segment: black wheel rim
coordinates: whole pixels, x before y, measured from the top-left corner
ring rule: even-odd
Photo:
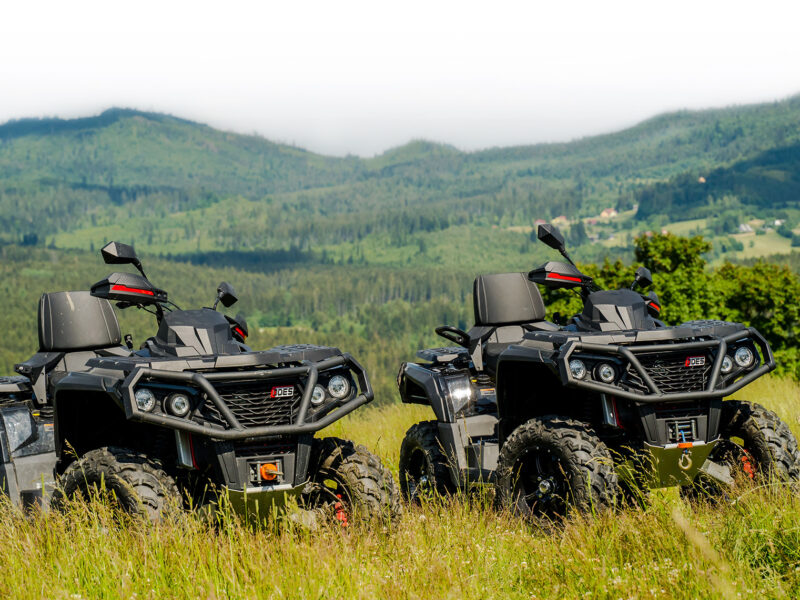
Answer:
[[[569,482],[563,465],[558,456],[545,449],[533,448],[517,460],[513,473],[513,500],[516,508],[520,513],[541,516],[560,516],[566,513],[568,502]]]
[[[759,476],[760,471],[758,462],[752,451],[746,447],[743,441],[740,443],[735,439],[724,439],[720,441],[714,451],[713,460],[726,465],[730,467],[730,473],[736,483],[747,483],[756,480]]]
[[[347,526],[354,509],[351,492],[336,472],[325,470],[320,470],[311,486],[311,490],[305,497],[306,508],[319,510],[324,513],[328,519],[343,526]]]
[[[424,451],[418,448],[414,450],[411,454],[407,468],[403,472],[407,496],[409,501],[416,502],[431,495],[434,489],[429,461]]]

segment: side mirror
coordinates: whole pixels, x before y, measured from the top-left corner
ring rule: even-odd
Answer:
[[[230,307],[238,301],[238,298],[232,285],[226,282],[221,282],[217,289],[217,300],[222,303],[226,307]]]
[[[100,250],[106,264],[133,264],[142,275],[146,277],[141,264],[132,246],[118,242],[110,242]]]
[[[123,243],[111,241],[101,249],[102,256],[106,264],[130,264],[139,265],[140,262],[132,246]]]
[[[632,290],[638,286],[644,288],[649,286],[653,284],[652,275],[650,270],[644,267],[639,267],[635,273],[634,281],[631,287]]]
[[[550,247],[562,253],[565,251],[565,239],[557,227],[550,224],[540,224],[537,233],[538,239]]]

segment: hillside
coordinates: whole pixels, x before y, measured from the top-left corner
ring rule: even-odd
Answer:
[[[629,209],[648,184],[671,185],[682,173],[726,169],[800,142],[800,96],[776,103],[662,115],[623,131],[564,143],[493,149],[466,153],[447,145],[415,141],[371,159],[325,157],[258,137],[233,134],[174,117],[114,108],[94,117],[73,120],[30,119],[0,125],[0,242],[90,249],[113,237],[121,237],[151,251],[184,257],[210,253],[216,263],[252,264],[265,262],[241,253],[277,250],[280,265],[337,262],[402,266],[463,260],[463,253],[448,254],[448,249],[462,242],[466,230],[492,240],[489,251],[506,253],[524,248],[533,220],[558,216],[591,217],[607,206]],[[608,252],[625,252],[608,243],[605,248],[583,247],[578,253],[583,259],[595,259]],[[647,226],[636,221],[616,227],[632,231]],[[607,237],[611,232],[600,228],[596,234]]]
[[[754,211],[764,210],[781,211],[800,208],[800,144],[793,144],[768,150],[748,159],[727,166],[696,174],[683,174],[664,183],[660,183],[637,192],[639,204],[638,217],[645,218],[655,214],[678,215],[688,219],[705,217],[719,212],[719,203],[727,197],[726,209],[742,207]]]

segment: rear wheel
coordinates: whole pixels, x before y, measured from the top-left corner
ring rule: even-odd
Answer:
[[[709,458],[714,462],[728,467],[735,486],[766,482],[773,478],[779,481],[800,481],[800,455],[797,442],[789,427],[773,412],[758,404],[742,401],[730,400],[723,403],[720,439]],[[701,473],[694,485],[681,490],[687,498],[724,496],[732,487]]]
[[[428,421],[414,424],[407,432],[400,448],[399,470],[400,488],[405,499],[409,502],[418,502],[436,495],[443,496],[454,493],[457,487],[452,484],[447,458],[443,450],[438,434],[438,426],[436,421]]]
[[[320,510],[345,526],[353,515],[369,518],[395,518],[400,512],[399,496],[392,475],[382,464],[379,458],[360,445],[356,446],[350,441],[337,438],[314,439],[310,469],[310,482],[303,494],[303,502],[306,508]]]
[[[86,500],[96,496],[127,513],[141,516],[153,522],[161,521],[171,502],[178,506],[181,500],[179,491],[174,479],[163,470],[159,462],[148,458],[145,454],[124,448],[114,447],[104,447],[87,452],[69,466],[61,477],[53,499],[54,508],[63,508],[65,498],[78,498]]]
[[[556,517],[564,516],[572,509],[582,512],[599,512],[613,506],[620,490],[610,451],[584,423],[553,415],[532,419],[515,429],[502,446],[498,463],[498,497],[501,503],[508,506],[521,515]]]

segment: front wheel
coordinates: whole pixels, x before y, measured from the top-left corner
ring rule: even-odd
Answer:
[[[526,516],[541,516],[553,518],[564,516],[572,509],[582,512],[600,512],[613,506],[620,491],[617,477],[609,450],[584,423],[566,418],[552,415],[529,420],[515,429],[501,447],[498,464],[498,499],[504,505],[510,506],[516,513]]]
[[[162,469],[160,463],[151,459],[144,454],[130,449],[115,447],[104,447],[87,452],[67,467],[60,479],[53,498],[53,506],[58,509],[63,507],[65,498],[88,500],[93,497],[99,497],[127,513],[140,516],[154,522],[162,520],[171,503],[178,505],[181,499],[179,491],[174,479]]]
[[[709,459],[728,468],[735,486],[750,482],[764,483],[773,478],[779,481],[800,481],[800,455],[797,441],[789,428],[777,414],[756,403],[734,400],[729,400],[722,403],[720,438]],[[724,495],[730,488],[701,473],[694,485],[682,489],[683,495],[688,498],[703,496],[715,497]]]
[[[400,514],[399,496],[392,475],[382,464],[379,458],[360,445],[355,445],[350,441],[337,438],[314,439],[310,467],[310,481],[303,495],[303,502],[306,508],[321,510],[345,526],[352,515],[368,518],[394,518]]]
[[[413,425],[407,432],[401,446],[399,462],[399,475],[401,491],[407,502],[417,503],[434,495],[445,496],[455,493],[456,487],[452,482],[447,458],[438,435],[438,426],[436,421],[425,421]]]

